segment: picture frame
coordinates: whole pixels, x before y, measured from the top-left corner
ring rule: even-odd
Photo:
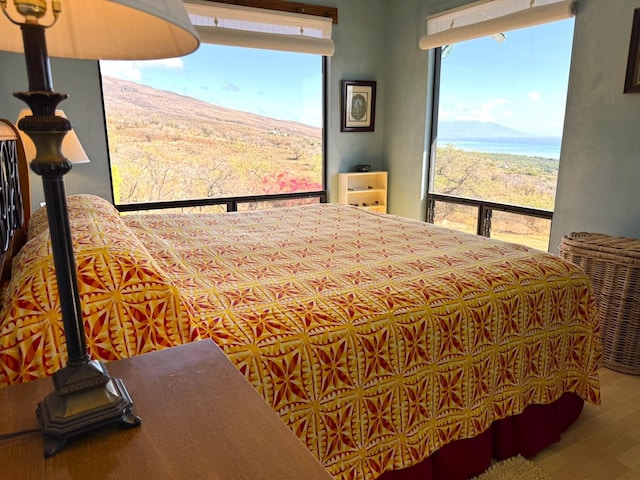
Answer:
[[[364,81],[342,80],[342,104],[341,127],[341,132],[374,132],[375,122],[376,81]]]
[[[640,12],[640,8],[636,8],[634,11],[628,58],[627,66],[624,89],[624,93],[640,93]]]

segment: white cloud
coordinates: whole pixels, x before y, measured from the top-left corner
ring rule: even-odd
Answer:
[[[524,98],[521,93],[518,101],[512,101],[505,97],[481,98],[476,99],[470,96],[463,99],[453,95],[440,98],[439,119],[445,121],[478,121],[495,123],[524,132],[545,136],[556,137],[561,136],[564,122],[564,105],[555,107],[549,111],[549,100],[548,95],[543,97],[542,91],[531,90]]]
[[[532,103],[538,103],[541,99],[541,93],[538,91],[533,91],[528,93],[528,97]]]
[[[128,80],[139,81],[142,76],[140,69],[136,66],[136,62],[108,61],[101,61],[100,66],[101,74],[107,76]]]
[[[139,61],[100,61],[101,74],[126,80],[141,81],[143,74],[143,70],[151,68],[156,69],[181,69],[183,66],[183,60],[180,58],[171,58],[166,59]]]
[[[439,118],[443,120],[457,120],[491,122],[499,122],[500,118],[511,115],[511,111],[504,108],[510,104],[509,99],[500,98],[492,98],[477,104],[466,104],[460,101],[449,102],[441,107],[439,114]]]

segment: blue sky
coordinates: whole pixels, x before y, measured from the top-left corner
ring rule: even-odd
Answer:
[[[444,120],[476,120],[493,122],[531,134],[560,137],[562,133],[573,32],[573,19],[506,33],[506,40],[501,44],[489,37],[455,45],[443,60],[439,117]],[[320,56],[210,45],[203,45],[193,54],[180,58],[142,62],[101,62],[102,73],[200,99],[214,104],[276,118],[297,121],[318,127],[322,126],[322,67]]]
[[[506,39],[502,44],[490,37],[456,44],[442,62],[439,118],[445,120],[474,120],[494,122],[530,134],[559,137],[562,133],[573,33],[573,19],[562,21],[505,33]]]
[[[196,52],[184,57],[162,60],[128,62],[101,61],[101,74],[127,80],[197,98],[213,104],[275,118],[296,121],[318,127],[322,127],[322,64],[321,57],[313,55],[201,44]]]

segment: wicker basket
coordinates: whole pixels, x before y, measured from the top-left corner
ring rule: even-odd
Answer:
[[[598,306],[603,348],[603,365],[611,369],[640,376],[640,240],[584,232],[574,233],[563,236],[560,248],[560,256],[582,268],[592,281],[594,295]]]

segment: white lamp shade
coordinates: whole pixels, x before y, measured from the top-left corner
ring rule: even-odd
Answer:
[[[80,142],[74,130],[68,131],[63,140],[62,147],[62,153],[71,163],[89,163],[89,159]],[[19,132],[25,150],[27,161],[33,160],[36,155],[36,146],[30,137],[20,129]],[[24,117],[32,114],[31,109],[22,109],[19,114],[16,124]],[[65,114],[62,110],[55,110],[56,116],[67,118]]]
[[[56,24],[46,30],[48,56],[57,57],[100,60],[138,60],[177,57],[191,53],[199,47],[199,38],[191,23],[181,0],[60,0],[62,11]],[[15,52],[24,52],[21,29],[11,23],[4,15],[0,14],[0,50]],[[7,11],[14,20],[23,22],[23,18],[15,9],[13,2],[9,0],[7,4]],[[46,26],[52,22],[51,5],[48,0],[49,12],[38,22]]]

